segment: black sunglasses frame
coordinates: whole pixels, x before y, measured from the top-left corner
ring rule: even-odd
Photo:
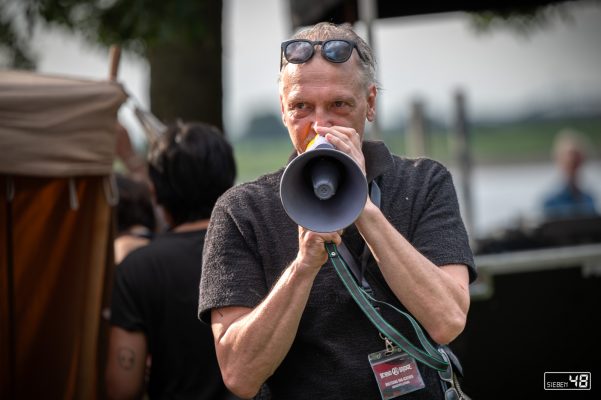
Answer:
[[[444,351],[439,351],[444,359],[449,365],[445,371],[437,371],[440,378],[445,400],[458,400],[461,398],[456,388],[454,387],[452,366],[448,356]]]
[[[301,64],[310,60],[315,55],[315,46],[317,45],[321,46],[321,54],[324,59],[334,63],[342,63],[347,61],[351,57],[353,48],[357,50],[357,53],[363,62],[365,60],[358,47],[354,41],[345,39],[330,39],[322,41],[313,41],[306,39],[293,39],[281,43],[280,68],[280,72],[283,66],[283,59],[285,58],[288,63],[297,64]],[[310,45],[310,51],[307,58],[299,62],[294,62],[289,60],[286,54],[286,50],[289,45],[293,43],[300,43],[298,42],[307,43]],[[328,42],[343,42],[350,46],[351,50],[346,58],[342,59],[334,59],[329,57],[325,48]]]

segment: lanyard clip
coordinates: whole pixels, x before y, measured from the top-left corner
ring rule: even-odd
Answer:
[[[392,342],[391,342],[389,338],[385,336],[380,332],[379,335],[382,340],[384,340],[386,348],[385,352],[386,351],[385,355],[387,356],[393,354],[396,350],[397,349],[396,345]]]

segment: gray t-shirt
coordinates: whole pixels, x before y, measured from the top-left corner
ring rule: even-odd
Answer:
[[[283,169],[232,188],[221,197],[214,209],[205,244],[200,289],[199,317],[209,323],[211,308],[230,306],[255,307],[264,299],[284,270],[294,259],[298,251],[298,227],[285,213],[279,197],[279,187]],[[268,382],[274,399],[380,399],[378,388],[368,361],[368,355],[386,348],[377,330],[357,306],[328,261],[317,275],[294,342],[287,356]],[[363,145],[368,182],[375,178],[382,192],[380,208],[392,225],[419,251],[436,265],[463,264],[468,266],[471,282],[476,274],[465,228],[461,219],[456,195],[450,173],[440,163],[427,159],[409,159],[393,156],[382,142],[365,141]],[[367,267],[366,278],[372,287],[376,298],[405,310],[386,285],[384,279],[372,257]],[[418,365],[427,388],[405,395],[403,399],[429,399],[441,396],[440,385],[435,371],[423,365]],[[382,308],[383,316],[413,343],[419,343],[410,325],[392,310]],[[343,239],[352,254],[361,254],[364,243],[355,227],[350,225],[344,232]]]

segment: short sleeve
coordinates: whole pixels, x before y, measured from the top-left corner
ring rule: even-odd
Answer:
[[[213,211],[206,238],[203,253],[203,263],[200,283],[198,316],[202,321],[210,323],[210,309],[229,306],[240,306],[253,308],[262,301],[268,292],[265,276],[259,258],[256,247],[256,236],[251,221],[246,217],[248,210],[242,201],[235,197],[226,195],[219,200]]]
[[[130,256],[124,259],[122,263],[116,268],[113,288],[112,292],[111,313],[111,324],[122,328],[129,331],[147,331],[143,316],[142,305],[139,300],[136,282],[133,273],[135,260]]]
[[[475,280],[477,276],[472,252],[469,245],[468,235],[461,217],[458,201],[451,174],[445,167],[438,163],[434,162],[432,168],[427,175],[427,191],[423,200],[423,206],[413,234],[413,244],[420,252],[435,264],[439,266],[451,264],[464,264],[468,267],[471,283]]]

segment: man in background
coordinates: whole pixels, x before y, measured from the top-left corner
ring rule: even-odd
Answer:
[[[231,146],[217,128],[203,123],[175,124],[154,144],[149,157],[149,174],[157,204],[162,208],[170,228],[167,232],[156,235],[151,243],[130,253],[116,269],[111,310],[111,326],[106,380],[108,397],[112,399],[127,399],[140,398],[146,389],[150,399],[161,399],[165,398],[219,400],[230,398],[223,383],[216,358],[211,329],[196,318],[198,299],[198,283],[201,273],[203,244],[212,209],[218,197],[233,185],[237,173]],[[149,354],[151,358],[150,373],[146,384],[146,359]]]
[[[545,218],[552,219],[580,217],[593,216],[597,215],[595,204],[595,200],[592,194],[587,192],[581,185],[581,175],[582,167],[586,160],[586,147],[582,134],[572,130],[566,129],[559,132],[555,139],[553,153],[556,165],[562,173],[563,182],[560,187],[546,197],[544,201],[543,208]]]

